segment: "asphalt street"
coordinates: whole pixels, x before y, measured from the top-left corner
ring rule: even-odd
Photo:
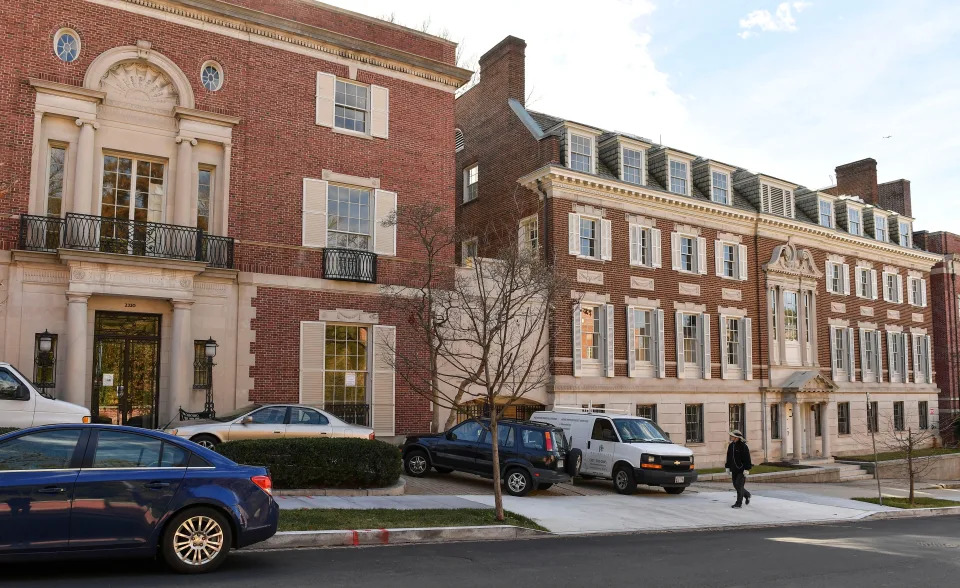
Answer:
[[[57,586],[136,587],[198,585],[209,587],[264,586],[443,587],[493,586],[686,586],[815,586],[820,587],[955,586],[960,575],[960,517],[936,517],[810,526],[722,531],[556,538],[503,542],[464,543],[313,550],[235,552],[220,570],[210,575],[186,579],[166,571],[159,562],[113,561],[19,564],[4,564],[0,584],[20,587]]]

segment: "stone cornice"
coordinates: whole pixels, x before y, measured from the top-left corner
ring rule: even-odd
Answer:
[[[117,2],[136,5],[166,13],[306,47],[341,57],[408,74],[456,88],[470,80],[474,72],[456,66],[338,33],[329,30],[217,0],[113,0]],[[102,3],[106,0],[92,0]]]
[[[106,96],[106,92],[88,89],[83,87],[60,83],[32,77],[28,79],[30,85],[35,88],[38,93],[44,93],[62,96],[78,100],[95,103],[101,103]]]
[[[195,109],[176,106],[174,110],[176,118],[181,119],[193,120],[220,126],[234,126],[240,123],[240,117],[233,116]]]

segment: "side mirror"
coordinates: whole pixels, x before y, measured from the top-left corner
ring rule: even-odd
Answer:
[[[445,434],[445,438],[452,441],[457,439],[456,434],[452,432],[448,432],[446,433]]]
[[[244,425],[253,424],[254,420],[252,416],[246,416],[241,419],[240,424]]]

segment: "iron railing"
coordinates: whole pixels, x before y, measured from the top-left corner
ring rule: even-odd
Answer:
[[[348,403],[341,404],[328,404],[324,406],[324,410],[340,419],[344,422],[361,426],[369,426],[370,418],[370,404]]]
[[[198,228],[143,221],[134,221],[67,212],[65,219],[33,215],[20,215],[19,246],[21,250],[53,252],[60,248],[192,261],[204,261],[212,267],[232,269],[234,260],[234,238],[206,234]]]
[[[327,248],[323,252],[323,276],[327,279],[372,283],[376,283],[377,255],[371,252],[351,249]]]
[[[485,402],[481,403],[477,402],[473,403],[462,404],[456,407],[457,417],[457,421],[461,422],[472,419],[490,418],[490,404]],[[502,417],[524,421],[529,420],[535,412],[546,410],[545,405],[539,404],[515,404],[506,408]]]

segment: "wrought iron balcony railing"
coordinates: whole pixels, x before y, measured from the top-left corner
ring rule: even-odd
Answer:
[[[371,252],[351,249],[327,248],[323,252],[323,276],[327,279],[372,283],[376,283],[377,255]]]
[[[20,250],[53,252],[60,248],[123,254],[148,257],[206,262],[209,266],[228,269],[233,267],[234,238],[206,234],[197,228],[160,223],[136,221],[73,213],[67,213],[65,218],[30,215],[20,215],[19,246]]]
[[[354,404],[326,404],[323,409],[346,423],[362,426],[370,426],[369,422],[370,408],[370,404]]]

